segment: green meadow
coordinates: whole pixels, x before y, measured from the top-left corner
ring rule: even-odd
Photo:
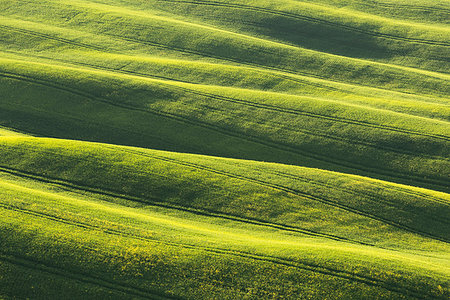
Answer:
[[[226,0],[0,0],[0,299],[446,299],[450,298],[450,5],[447,0],[276,0]]]

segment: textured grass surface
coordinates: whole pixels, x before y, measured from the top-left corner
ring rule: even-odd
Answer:
[[[155,295],[167,296],[235,298],[246,297],[282,297],[295,298],[301,293],[321,298],[333,288],[335,297],[362,297],[366,295],[383,298],[446,298],[448,282],[448,217],[450,200],[447,194],[388,183],[367,178],[292,166],[235,160],[98,144],[46,139],[6,137],[1,139],[2,150],[1,210],[5,220],[2,224],[2,264],[26,267],[34,274],[46,269],[57,278],[68,276],[70,280],[61,284],[68,292],[81,293],[79,289],[87,289],[86,296],[93,296],[98,290],[119,297],[137,295],[151,297]],[[16,285],[7,287],[20,270],[10,267],[13,271],[6,272],[3,289],[7,295],[28,295],[28,289],[19,292]],[[43,277],[35,283],[39,293],[45,294],[47,278]]]
[[[447,299],[449,295],[450,115],[449,88],[450,8],[448,1],[276,0],[233,0],[229,1],[189,0],[0,0],[0,224],[0,298],[64,298],[121,299],[125,298],[252,299]]]

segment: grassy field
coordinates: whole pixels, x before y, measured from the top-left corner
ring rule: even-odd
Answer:
[[[372,299],[448,299],[450,295],[450,83],[449,1],[353,0],[233,0],[227,1],[189,0],[0,0],[0,231],[0,298],[11,299]]]

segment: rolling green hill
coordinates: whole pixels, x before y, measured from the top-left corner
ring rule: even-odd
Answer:
[[[0,251],[0,298],[11,299],[175,299],[448,299],[450,278],[450,34],[448,1],[352,0],[242,0],[220,1],[198,0],[0,0]]]

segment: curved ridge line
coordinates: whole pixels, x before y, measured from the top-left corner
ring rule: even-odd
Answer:
[[[103,190],[75,183],[70,181],[54,178],[47,176],[44,177],[35,173],[19,170],[4,166],[0,166],[0,171],[20,177],[27,178],[63,187],[73,192],[73,189],[84,191],[100,195],[118,198],[124,200],[136,202],[152,206],[178,210],[204,216],[218,218],[260,226],[272,228],[284,231],[294,232],[310,236],[334,240],[335,241],[376,247],[381,249],[385,249],[375,245],[330,234],[318,232],[300,227],[276,223],[271,223],[261,219],[245,218],[237,216],[224,214],[208,210],[190,207],[179,206],[171,203],[161,202],[161,199],[151,198],[146,198],[142,199],[134,196],[120,194],[116,192]]]
[[[370,285],[374,285],[391,291],[402,293],[406,291],[407,294],[415,294],[415,297],[423,296],[416,291],[406,288],[392,288],[392,285],[384,281],[379,279],[329,267],[277,257],[227,249],[205,247],[187,244],[172,242],[161,241],[136,235],[129,235],[120,231],[112,230],[104,231],[101,228],[91,224],[85,224],[81,222],[73,221],[69,221],[63,218],[53,216],[25,209],[22,209],[14,207],[8,207],[0,203],[0,207],[14,211],[32,215],[69,225],[80,227],[84,229],[99,229],[103,232],[109,234],[162,244],[190,249],[195,249],[217,254],[228,255],[263,261],[276,264],[288,266],[330,276],[338,277],[343,279],[352,280]]]
[[[104,52],[104,48],[98,47],[94,45],[80,42],[76,42],[72,40],[67,39],[56,36],[43,33],[35,31],[10,26],[6,25],[0,24],[0,28],[5,28],[9,30],[18,32],[42,38],[53,40],[76,46],[89,49],[90,50],[95,50],[99,51]]]
[[[397,7],[408,9],[417,9],[427,11],[445,12],[450,13],[450,9],[440,6],[432,7],[434,6],[428,6],[412,4],[412,5],[397,3],[376,2],[375,1],[374,5],[379,6],[390,7],[399,8]],[[364,5],[368,6],[366,2],[360,2]]]
[[[361,194],[353,190],[343,188],[337,185],[328,184],[304,177],[297,175],[271,170],[264,169],[264,172],[282,177],[283,178],[289,178],[301,181],[307,183],[320,186],[334,189],[339,190],[345,193],[351,194],[356,196],[369,198],[373,203],[382,202],[387,204],[391,207],[396,209],[408,213],[412,213],[407,210],[403,209],[399,206],[395,206],[396,202],[387,200],[383,198],[377,198],[375,193],[364,191],[364,194]],[[450,207],[450,203],[431,197],[430,196],[429,200]],[[431,217],[442,223],[450,224],[450,219],[443,219],[439,218],[431,214],[427,214]],[[408,193],[405,190],[404,193]]]
[[[279,150],[302,155],[311,159],[317,160],[339,166],[365,172],[374,173],[379,175],[400,178],[404,180],[412,180],[415,178],[423,183],[426,183],[443,187],[447,187],[447,184],[445,180],[424,178],[416,175],[408,175],[392,170],[382,170],[362,165],[356,165],[352,162],[341,159],[338,161],[331,160],[326,157],[301,150],[288,145],[274,143],[274,142],[265,140],[260,137],[246,135],[208,123],[200,121],[193,121],[184,117],[175,114],[147,109],[142,109],[135,107],[117,103],[114,103],[108,100],[69,88],[45,81],[41,82],[34,78],[7,72],[2,72],[0,76],[29,82],[63,90],[95,101],[99,101],[110,105],[126,109],[148,113],[175,120],[183,123],[208,129],[233,137],[242,139],[248,142],[252,142]],[[444,184],[437,183],[442,181]]]
[[[297,115],[301,115],[314,118],[320,118],[342,123],[375,128],[382,130],[391,131],[428,137],[450,141],[450,137],[448,136],[437,134],[432,134],[391,126],[372,123],[360,120],[337,117],[311,112],[287,108],[278,107],[270,104],[258,103],[242,99],[209,93],[210,92],[201,92],[193,89],[164,82],[162,84],[194,94],[212,98],[259,108]],[[61,59],[56,60],[66,63],[88,67],[99,70],[121,73],[141,77],[154,78],[180,82],[188,84],[194,84],[190,82],[177,80],[172,78],[145,73],[128,70],[111,68],[88,63],[75,62]],[[377,146],[384,150],[397,151],[403,154],[414,154],[416,153],[383,146]],[[449,158],[422,154],[422,156],[433,158],[449,159]],[[368,145],[377,148],[375,145],[365,141],[364,145]],[[321,131],[329,138],[337,139],[337,137],[326,135],[325,131]],[[303,97],[296,95],[288,94],[288,96]],[[313,132],[305,130],[309,134],[314,135]],[[358,143],[362,143],[362,141],[352,141]],[[39,57],[48,59],[48,57],[37,56]],[[348,141],[345,137],[341,139]]]
[[[63,268],[54,266],[47,265],[29,258],[22,257],[15,254],[7,253],[0,251],[0,260],[6,261],[13,264],[51,274],[56,275],[85,283],[91,284],[121,293],[135,295],[133,296],[143,297],[147,299],[181,299],[179,298],[173,297],[152,292],[116,281],[112,281],[99,277],[95,277],[90,274],[73,270],[69,271]],[[26,263],[21,262],[20,260],[26,261]]]
[[[254,183],[277,190],[316,201],[326,204],[366,217],[385,223],[406,231],[444,242],[450,243],[450,240],[425,232],[416,229],[411,227],[385,218],[366,212],[357,209],[340,203],[336,201],[323,198],[306,193],[299,190],[257,179],[241,175],[235,174],[205,166],[172,158],[136,151],[122,147],[114,148],[108,145],[104,145],[104,147],[115,150],[119,149],[124,152],[133,153],[139,155],[146,156],[180,165],[182,165],[196,169],[202,170],[228,177]]]
[[[396,40],[400,40],[411,43],[415,43],[441,46],[450,47],[450,43],[446,42],[424,39],[416,39],[378,32],[372,31],[368,31],[360,29],[359,28],[343,24],[313,17],[306,16],[293,13],[278,11],[262,7],[253,6],[234,3],[228,3],[216,1],[202,1],[198,0],[194,1],[172,0],[163,0],[168,2],[183,3],[197,5],[218,6],[250,10],[272,14],[297,19],[314,23],[324,24],[324,25],[343,28],[350,31],[361,33],[366,35]]]
[[[181,90],[193,94],[233,103],[241,104],[250,107],[262,108],[271,111],[275,111],[314,118],[319,118],[341,123],[376,128],[382,130],[397,132],[439,139],[446,141],[450,141],[450,137],[444,135],[434,134],[430,134],[386,125],[376,124],[364,121],[332,116],[288,108],[283,108],[272,105],[254,102],[242,99],[198,91],[190,88],[179,86],[171,83],[159,82],[164,85],[169,85],[175,89]],[[290,130],[297,132],[299,131],[309,135],[325,137],[331,139],[359,144],[383,150],[386,150],[402,154],[415,155],[415,152],[377,145],[369,142],[359,141],[355,141],[350,138],[334,136],[328,134],[323,130],[315,129],[315,131],[320,131],[321,135],[309,130],[296,128]],[[144,73],[120,69],[115,69],[87,63],[73,63],[83,66],[85,66],[99,70],[121,73],[150,79],[154,78],[177,81],[171,78]],[[430,155],[422,152],[421,157],[436,158],[450,160],[446,157]],[[60,60],[67,63],[71,63],[70,61]],[[180,81],[189,84],[193,83]]]
[[[190,49],[170,46],[152,41],[147,41],[130,37],[119,36],[112,33],[101,33],[103,34],[118,39],[138,44],[161,48],[184,53],[196,55],[202,57],[210,58],[236,63],[241,65],[254,67],[263,69],[264,70],[269,70],[296,75],[320,79],[342,84],[342,83],[371,88],[379,89],[390,92],[396,92],[418,96],[418,94],[406,91],[402,91],[400,87],[396,87],[397,90],[391,90],[372,85],[368,85],[360,82],[352,82],[338,81],[338,80],[312,73],[304,72],[296,70],[291,70],[274,66],[266,65],[261,64],[249,61],[243,61],[230,57],[217,56],[213,53],[208,53]],[[401,67],[392,65],[387,67],[402,71],[406,71]],[[370,66],[381,64],[381,65],[386,66],[386,64],[378,63],[370,63],[366,62]],[[437,93],[442,96],[447,94],[439,92]],[[273,55],[274,53],[267,51],[268,54]],[[425,94],[425,96],[434,96],[429,94]],[[433,79],[440,79],[432,76]]]
[[[103,32],[102,35],[111,37],[125,41],[144,45],[148,45],[153,47],[157,47],[174,51],[196,55],[201,57],[205,57],[235,63],[249,67],[253,67],[260,68],[266,71],[273,71],[311,78],[333,82],[337,84],[345,84],[381,90],[393,93],[399,93],[416,96],[425,96],[432,97],[434,96],[429,94],[423,95],[418,95],[412,92],[397,90],[392,90],[364,84],[362,83],[351,83],[334,80],[320,75],[311,73],[296,71],[280,68],[273,66],[264,65],[248,61],[243,62],[236,59],[221,56],[217,56],[211,53],[199,52],[195,50],[191,50],[186,48],[181,48],[172,46],[168,46],[160,43],[147,41],[128,37],[121,36]],[[299,82],[300,80],[295,80],[291,77],[281,74],[275,74],[279,77]],[[332,90],[339,90],[341,89],[334,88],[320,84],[321,88],[324,88]],[[399,68],[399,66],[392,65],[391,68]],[[274,53],[265,51],[272,55]],[[51,36],[45,37],[51,39]],[[434,79],[438,79],[440,78],[432,77]],[[105,51],[101,50],[102,54]],[[301,82],[305,83],[305,81],[301,81]]]

